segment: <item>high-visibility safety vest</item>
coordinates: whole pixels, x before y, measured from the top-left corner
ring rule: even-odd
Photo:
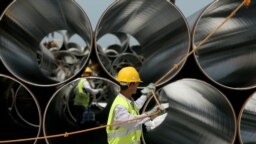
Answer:
[[[81,78],[79,82],[78,83],[77,87],[76,88],[76,94],[74,100],[74,104],[75,106],[79,106],[88,107],[90,98],[88,93],[84,92],[83,88],[84,86],[83,87],[84,82],[88,81],[84,78]]]
[[[141,127],[141,126],[126,128],[122,127],[122,125],[118,125],[120,126],[113,126],[113,129],[111,126],[107,126],[106,131],[107,131],[108,139],[108,143],[111,144],[140,144],[140,139],[142,134]],[[116,107],[117,105],[121,105],[125,107],[128,111],[130,113],[134,115],[138,115],[139,114],[139,110],[135,107],[137,106],[132,106],[132,105],[124,96],[120,95],[118,95],[115,99],[112,105],[109,113],[107,125],[109,125],[113,124],[115,106]]]

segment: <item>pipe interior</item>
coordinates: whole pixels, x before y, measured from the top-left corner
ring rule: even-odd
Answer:
[[[109,111],[112,103],[114,99],[119,92],[120,89],[118,85],[111,81],[107,79],[98,77],[88,77],[86,78],[93,86],[94,84],[93,88],[103,88],[103,92],[94,96],[97,98],[92,101],[91,105],[91,109],[95,115],[95,120],[86,122],[82,124],[77,123],[77,120],[75,112],[76,110],[73,103],[75,94],[75,89],[78,83],[79,79],[74,80],[61,88],[55,93],[49,101],[45,110],[43,121],[43,131],[45,136],[47,136],[80,130],[91,128],[103,125],[105,125],[107,121]],[[107,143],[107,139],[105,127],[97,130],[70,136],[66,138],[56,138],[46,139],[47,144],[73,143],[79,144],[90,143]]]
[[[256,87],[256,79],[255,75],[256,71],[256,63],[255,58],[256,56],[255,37],[256,39],[254,29],[256,21],[255,8],[255,1],[252,1],[250,7],[243,7],[226,23],[198,49],[196,50],[195,55],[196,60],[198,64],[202,70],[211,80],[224,87],[234,89],[248,89]],[[223,0],[221,1],[216,1],[206,9],[195,26],[195,30],[193,34],[193,43],[197,45],[211,32],[217,28],[225,19],[241,2],[240,0]]]
[[[30,137],[38,137],[40,132],[41,126],[41,113],[40,108],[36,99],[30,91],[25,86],[18,82],[14,79],[5,75],[0,75],[0,84],[1,88],[0,93],[1,93],[0,102],[0,113],[1,117],[0,122],[0,140],[9,140],[25,138]],[[34,141],[22,142],[28,144],[35,143],[36,141],[35,139]]]
[[[97,25],[95,34],[97,47],[96,52],[98,58],[104,70],[114,79],[120,68],[128,65],[132,65],[138,69],[143,81],[142,85],[145,85],[151,82],[156,82],[161,77],[186,55],[189,50],[190,44],[190,39],[188,27],[184,17],[178,9],[170,2],[162,0],[139,0],[135,1],[125,0],[120,0],[113,3],[105,12],[101,17]],[[178,69],[172,72],[162,81],[158,84],[162,84],[169,80],[177,74],[182,67],[183,63]]]
[[[207,143],[212,144],[230,144],[234,142],[236,134],[236,119],[235,114],[231,105],[227,99],[222,93],[212,86],[202,81],[194,79],[182,79],[167,85],[162,88],[157,92],[159,97],[160,103],[168,106],[166,113],[158,117],[153,121],[157,120],[157,125],[154,129],[150,131],[144,130],[144,139],[147,144],[181,144],[185,143],[196,144],[203,144]],[[146,104],[146,110],[152,108],[155,104],[155,100],[151,98],[151,101]]]
[[[17,0],[9,6],[0,21],[0,49],[1,51],[0,55],[5,65],[9,70],[9,71],[20,79],[30,84],[41,86],[56,85],[72,78],[82,69],[88,59],[91,52],[92,40],[92,28],[89,19],[83,10],[78,5],[75,1],[71,0]]]
[[[242,110],[242,113],[240,119],[239,135],[240,141],[244,144],[249,144],[256,143],[256,93],[254,93],[246,102]]]

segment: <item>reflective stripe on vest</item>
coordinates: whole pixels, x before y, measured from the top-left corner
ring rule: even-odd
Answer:
[[[108,133],[108,137],[109,139],[117,137],[122,137],[126,135],[128,135],[136,131],[136,130],[140,130],[140,126],[139,128],[134,128],[124,131],[116,132],[112,133]]]
[[[108,138],[108,143],[111,144],[125,144],[129,143],[134,144],[140,144],[141,133],[141,126],[139,126],[135,128],[128,128],[128,129],[121,126],[120,126],[116,128],[112,128],[109,126],[105,129],[107,130]],[[118,105],[121,105],[127,109],[129,113],[133,114],[134,115],[138,115],[139,113],[138,109],[132,106],[128,100],[123,96],[122,95],[118,95],[115,99],[111,107],[108,118],[108,123],[106,124],[110,125],[113,124],[114,114],[115,107]]]
[[[79,106],[87,107],[89,104],[89,102],[90,98],[88,93],[84,92],[83,87],[84,82],[86,82],[86,79],[85,78],[81,78],[77,85],[76,90],[76,94],[74,100],[74,105]]]

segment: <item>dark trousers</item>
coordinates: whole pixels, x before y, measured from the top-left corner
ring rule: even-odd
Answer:
[[[81,124],[81,122],[83,118],[83,114],[86,108],[83,106],[76,106],[75,104],[74,109],[74,115],[76,119],[76,123],[77,123],[79,127]]]

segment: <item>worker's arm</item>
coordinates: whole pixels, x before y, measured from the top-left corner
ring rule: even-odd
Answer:
[[[141,109],[146,101],[151,94],[152,96],[152,92],[155,91],[156,87],[155,84],[151,83],[148,85],[148,86],[141,90],[142,95],[135,101],[135,104],[139,110]]]
[[[123,127],[132,127],[142,124],[146,121],[149,120],[149,117],[141,118],[141,119],[131,120],[131,119],[134,119],[139,117],[143,117],[145,116],[144,114],[140,115],[134,115],[129,113],[126,108],[121,105],[117,105],[114,112],[115,112],[114,122],[118,123],[119,122],[125,122],[121,124]],[[130,120],[132,121],[126,121],[129,120]]]
[[[145,95],[141,95],[134,103],[136,107],[140,110],[141,109],[148,98],[149,97]]]
[[[97,94],[103,90],[101,89],[93,89],[90,85],[88,81],[85,81],[83,84],[85,91],[89,92],[89,93],[94,95]]]

